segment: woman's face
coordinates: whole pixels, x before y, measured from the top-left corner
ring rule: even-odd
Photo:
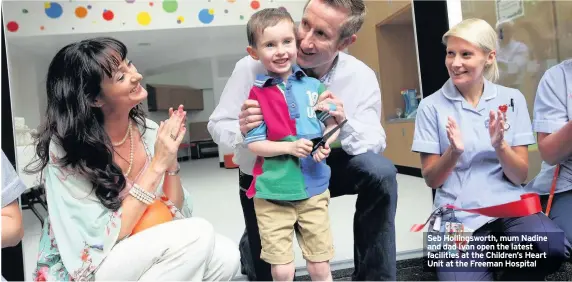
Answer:
[[[466,87],[478,82],[482,79],[485,65],[492,64],[494,60],[495,52],[485,53],[482,49],[463,39],[452,36],[447,39],[447,53],[445,63],[453,83],[458,87]]]
[[[113,73],[111,77],[104,75],[104,79],[101,85],[102,93],[99,98],[102,109],[114,110],[124,110],[129,111],[147,97],[147,91],[141,85],[142,75],[138,73],[134,65],[127,59],[119,65],[117,70]]]

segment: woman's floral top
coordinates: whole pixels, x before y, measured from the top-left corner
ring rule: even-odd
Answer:
[[[121,208],[115,212],[107,209],[101,204],[92,191],[92,185],[87,179],[67,168],[58,165],[58,160],[65,155],[65,151],[53,141],[50,145],[50,160],[43,172],[49,215],[45,220],[39,246],[37,265],[34,275],[35,281],[72,280],[81,281],[94,280],[95,272],[114,246],[119,242],[118,238],[121,227]],[[162,192],[162,180],[157,190],[159,197],[170,209],[175,219],[191,217],[192,207],[189,193],[184,189],[184,204],[181,212]],[[149,164],[150,160],[153,155],[158,126],[155,122],[146,119],[147,128],[142,138],[148,156],[145,167]],[[126,187],[122,192],[120,196],[125,197],[132,186],[132,182],[128,180]]]

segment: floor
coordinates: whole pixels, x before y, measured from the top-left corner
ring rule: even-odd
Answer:
[[[219,168],[218,158],[181,162],[181,172],[183,184],[192,193],[194,206],[194,216],[202,217],[210,221],[218,232],[232,239],[238,244],[244,228],[243,216],[238,197],[238,170]],[[424,223],[431,210],[431,191],[421,178],[404,175],[398,175],[398,203],[396,219],[397,247],[398,259],[403,259],[422,256],[420,251],[423,247],[422,232],[413,233],[408,230],[414,223]],[[353,256],[353,241],[352,226],[356,196],[343,196],[331,200],[330,212],[336,255],[332,263],[332,269],[348,267]],[[25,209],[24,214],[25,235],[23,240],[26,280],[31,280],[31,274],[35,267],[35,262],[41,230],[41,224],[31,211]],[[295,239],[296,267],[304,267],[305,263]],[[38,206],[39,211],[43,212],[42,208]]]

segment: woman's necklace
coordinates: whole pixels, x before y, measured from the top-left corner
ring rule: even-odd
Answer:
[[[128,133],[130,138],[130,154],[129,165],[128,169],[126,173],[126,176],[128,176],[132,169],[134,154],[134,145],[132,131],[131,126],[131,122],[129,125],[129,129]]]
[[[113,146],[119,146],[123,144],[126,140],[131,131],[131,122],[129,122],[128,128],[125,135],[121,141],[117,143],[112,143]]]
[[[129,162],[128,160],[129,166],[127,172],[124,174],[127,176],[129,175],[132,169],[134,156],[134,145],[132,131],[132,125],[130,121],[128,128],[128,130],[123,140],[116,145],[117,144],[112,144],[115,146],[123,144],[129,135],[130,141],[130,153]],[[123,158],[116,150],[116,152],[121,158],[125,160],[125,158]]]

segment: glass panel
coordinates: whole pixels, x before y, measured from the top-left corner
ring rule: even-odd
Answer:
[[[572,57],[572,2],[568,1],[498,1],[462,1],[462,7],[463,19],[472,18],[480,18],[486,21],[497,30],[499,37],[499,47],[497,54],[500,70],[499,84],[518,89],[523,93],[526,99],[531,117],[533,112],[533,107],[537,86],[545,71],[552,66],[564,60]],[[529,180],[536,176],[540,169],[541,158],[536,145],[529,147],[530,155]]]

